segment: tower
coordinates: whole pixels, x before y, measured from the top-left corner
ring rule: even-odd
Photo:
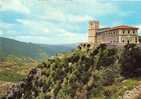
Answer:
[[[97,44],[96,43],[96,32],[98,31],[99,27],[99,22],[97,21],[92,21],[94,20],[90,21],[89,20],[88,31],[88,42],[93,45]]]

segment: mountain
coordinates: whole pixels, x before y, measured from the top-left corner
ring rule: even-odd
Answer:
[[[0,37],[0,57],[5,57],[9,55],[13,55],[21,57],[25,56],[26,57],[39,58],[43,56],[41,55],[46,55],[51,56],[56,54],[57,53],[65,52],[69,51],[73,49],[78,45],[76,44],[56,45],[51,45],[39,44],[27,43],[18,41],[11,39]]]
[[[57,56],[56,56],[52,59],[47,59],[47,61],[41,64],[40,64],[35,68],[31,70],[27,77],[12,88],[7,95],[4,96],[0,99],[128,99],[126,98],[122,98],[125,92],[132,89],[139,84],[141,75],[141,48],[133,44],[126,45],[125,47],[121,48],[109,47],[104,44],[101,45],[94,49],[85,48],[79,47],[71,52],[63,55]],[[139,94],[138,98],[127,98],[130,99],[141,99],[141,92],[139,91],[138,90]]]

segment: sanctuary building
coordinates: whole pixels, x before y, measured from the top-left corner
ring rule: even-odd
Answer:
[[[88,30],[88,42],[90,45],[97,46],[100,44],[104,44],[117,45],[125,45],[130,43],[134,44],[138,44],[139,42],[138,32],[138,28],[136,27],[135,27],[124,25],[117,26],[113,27],[99,28],[99,22],[97,21],[89,21]]]

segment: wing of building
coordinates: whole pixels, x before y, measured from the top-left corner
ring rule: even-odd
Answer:
[[[138,44],[139,42],[138,32],[138,28],[137,27],[133,27],[124,25],[112,27],[104,28],[99,28],[99,22],[97,21],[91,21],[89,22],[88,31],[88,42],[89,44],[97,46],[97,45],[101,44],[105,43],[103,44],[118,45],[125,45],[129,43]]]

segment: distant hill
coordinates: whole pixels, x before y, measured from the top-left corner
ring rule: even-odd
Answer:
[[[13,55],[21,57],[22,56],[35,58],[39,58],[43,55],[46,55],[51,56],[57,54],[55,53],[65,52],[69,51],[73,49],[78,45],[76,44],[56,45],[52,45],[38,44],[28,43],[22,42],[7,38],[0,37],[0,57],[5,57],[9,55]]]

